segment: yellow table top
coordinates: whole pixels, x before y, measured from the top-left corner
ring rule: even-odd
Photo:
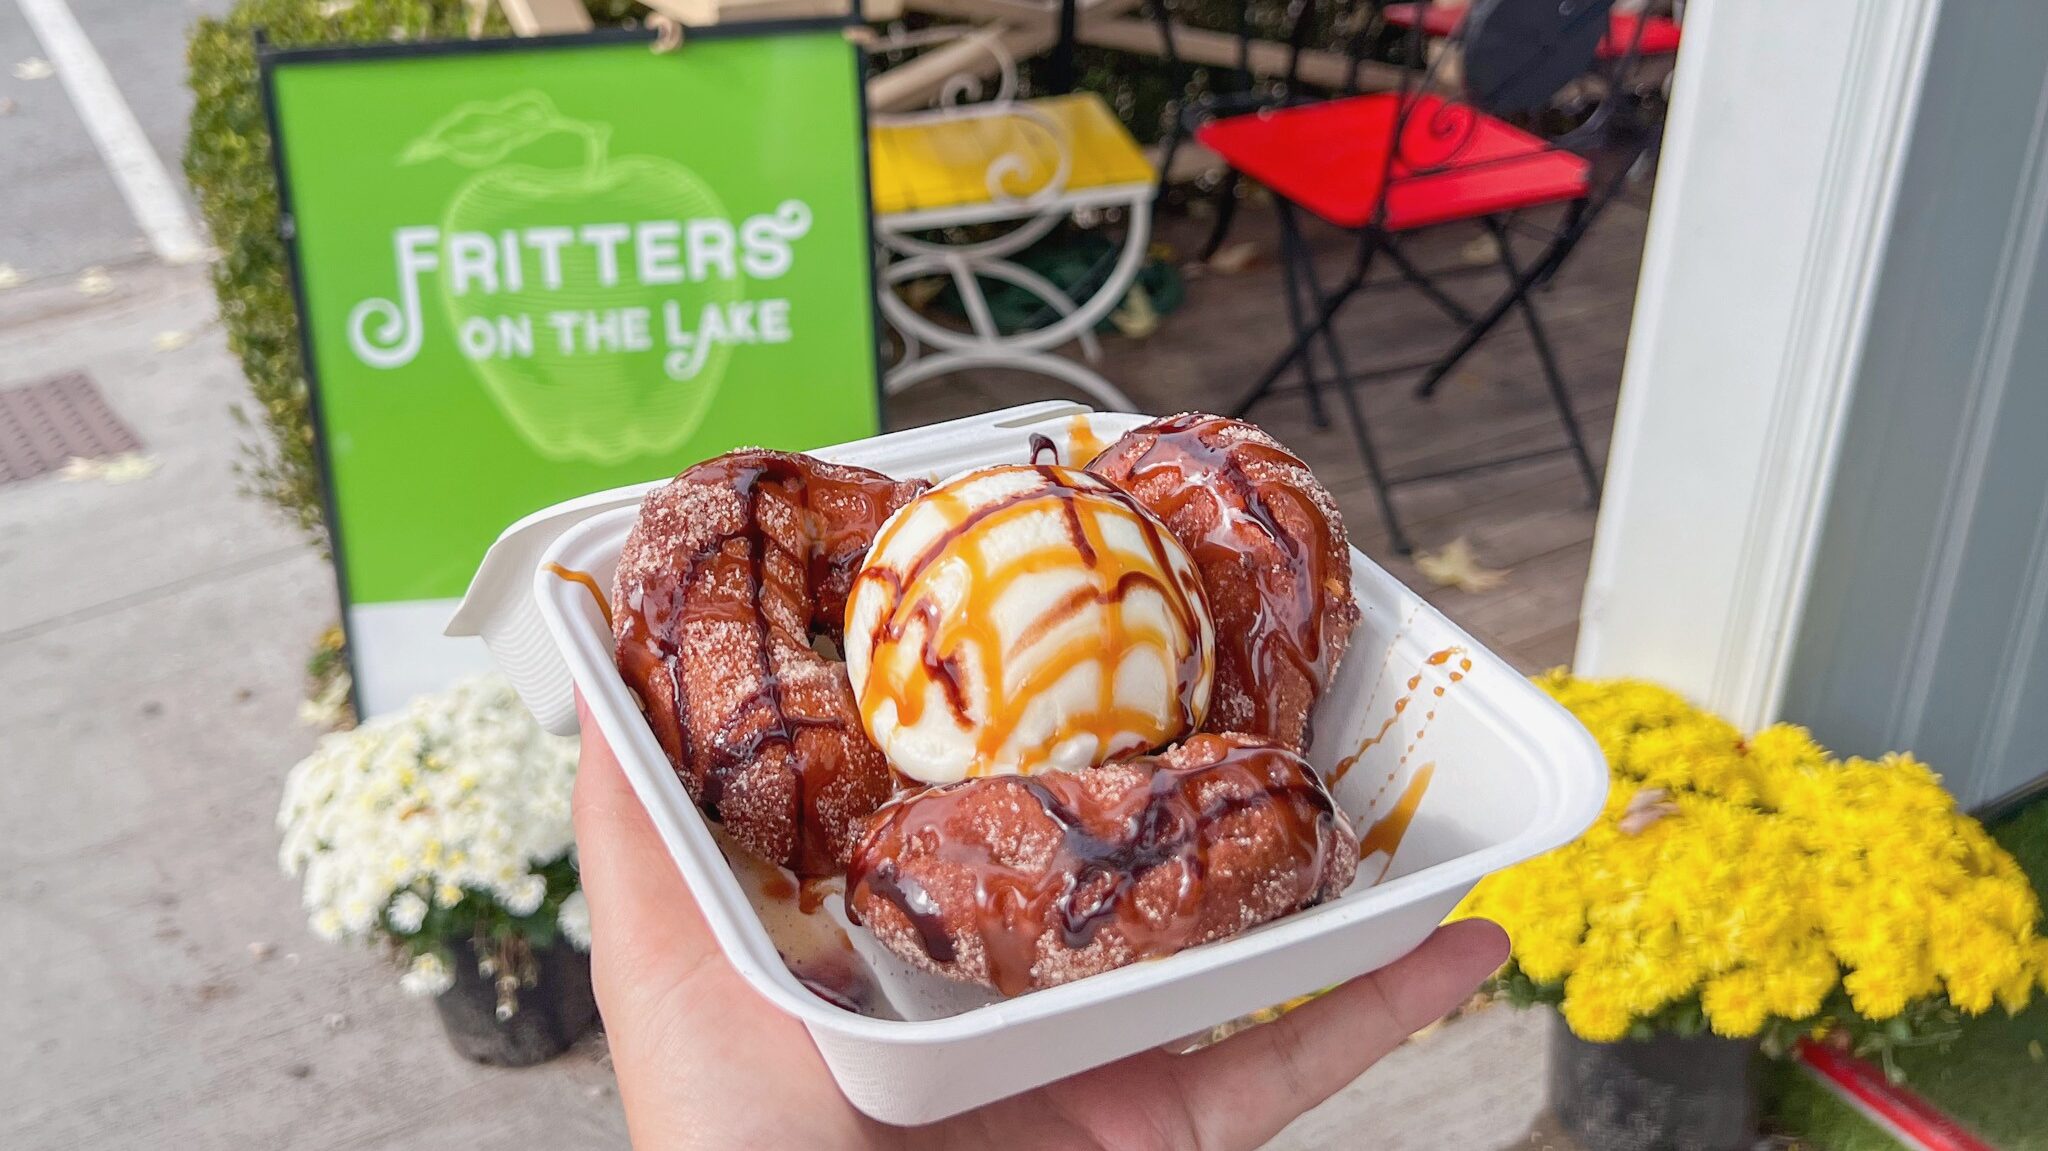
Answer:
[[[1007,195],[1024,199],[1044,189],[1058,170],[1060,144],[1067,146],[1073,161],[1063,188],[1069,191],[1153,182],[1156,173],[1139,146],[1098,95],[1091,93],[1072,94],[1018,102],[1017,107],[1032,109],[1031,115],[1013,111],[976,112],[967,104],[959,116],[874,125],[869,128],[873,206],[878,216],[992,204],[989,170],[1000,159],[1011,156],[1015,171],[1004,171],[1000,186]]]

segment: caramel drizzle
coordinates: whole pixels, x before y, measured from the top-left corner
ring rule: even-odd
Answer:
[[[1030,465],[1043,484],[969,509],[955,486],[937,488],[922,497],[949,525],[901,570],[877,564],[864,568],[855,580],[879,584],[887,595],[873,637],[870,667],[858,703],[869,731],[885,705],[893,705],[900,724],[913,726],[923,718],[926,682],[938,684],[957,725],[976,734],[971,776],[980,776],[1013,735],[1029,703],[1086,662],[1100,665],[1097,702],[1092,712],[1068,715],[1015,766],[1026,772],[1040,766],[1050,749],[1081,733],[1094,737],[1099,756],[1153,748],[1199,726],[1194,693],[1209,669],[1200,643],[1199,579],[1188,566],[1171,563],[1164,530],[1130,495],[1092,475],[1053,465]],[[1047,611],[1006,648],[995,608],[1013,581],[1035,573],[1071,569],[1078,562],[1093,578]],[[1120,706],[1116,697],[1117,661],[1139,647],[1154,650],[1175,671],[1177,716],[1161,717],[1148,708]],[[990,564],[980,536],[1014,520],[1044,512],[1050,500],[1068,527],[1063,541]],[[965,601],[945,610],[927,595],[906,593],[941,563],[965,565]],[[1142,589],[1158,594],[1175,620],[1178,635],[1126,618],[1128,597]],[[1064,622],[1097,605],[1105,609],[1103,630],[1070,638],[1046,652],[1043,644]],[[1135,561],[1107,540],[1104,517],[1113,515],[1137,524],[1144,542],[1143,558]],[[991,715],[976,717],[966,684],[969,663],[988,693]],[[925,676],[899,674],[913,629],[918,633],[914,655]],[[894,521],[874,545],[873,555],[883,555],[909,514]],[[1007,678],[1013,664],[1025,670],[1018,683]]]
[[[1429,668],[1444,667],[1454,656],[1459,658],[1458,667],[1447,674],[1448,684],[1459,683],[1472,668],[1471,659],[1463,657],[1463,647],[1452,646],[1433,653],[1426,658],[1422,667],[1407,680],[1407,691],[1393,702],[1392,711],[1376,732],[1362,740],[1353,752],[1337,762],[1328,774],[1328,784],[1334,788],[1367,753],[1386,739],[1416,695]],[[1428,730],[1428,723],[1435,718],[1436,708],[1432,702],[1413,740],[1408,744],[1399,761],[1404,764]],[[1446,684],[1439,684],[1432,687],[1432,700],[1445,696]],[[1385,789],[1385,783],[1374,797],[1375,803]],[[1388,782],[1395,778],[1390,773]]]
[[[1288,882],[1299,907],[1313,904],[1334,844],[1337,807],[1310,767],[1285,748],[1241,745],[1205,733],[1188,741],[1187,747],[1222,751],[1211,762],[1179,766],[1149,758],[1139,761],[1154,771],[1146,788],[1131,788],[1112,809],[1090,818],[1081,809],[1087,795],[1083,774],[1061,772],[937,786],[886,809],[864,838],[848,876],[848,892],[865,888],[903,913],[928,956],[943,965],[959,958],[955,935],[935,897],[895,864],[908,845],[917,844],[972,873],[976,882],[972,929],[982,942],[990,981],[1007,996],[1029,990],[1042,933],[1053,928],[1066,949],[1087,948],[1104,926],[1114,923],[1137,959],[1170,954],[1197,940],[1210,847],[1224,839],[1224,821],[1239,811],[1275,810],[1291,872]],[[975,788],[1021,787],[1060,831],[1052,862],[1030,871],[1009,865],[970,829],[959,809]],[[1164,865],[1179,868],[1178,896],[1169,908],[1138,908],[1130,896],[1147,874]]]
[[[805,915],[815,914],[823,905],[826,898],[839,889],[836,877],[825,876],[821,877],[805,877],[798,882],[796,893],[798,909]]]
[[[1359,839],[1359,858],[1362,862],[1376,852],[1385,852],[1386,859],[1373,883],[1377,884],[1385,879],[1433,777],[1435,763],[1424,763],[1413,775],[1393,809],[1372,824]]]
[[[1096,434],[1086,413],[1075,413],[1068,421],[1068,449],[1063,460],[1057,444],[1049,437],[1039,433],[1031,433],[1028,439],[1030,464],[1039,464],[1041,455],[1046,457],[1044,462],[1078,468],[1085,468],[1109,446]]]
[[[1069,419],[1068,428],[1070,466],[1084,468],[1100,455],[1108,445],[1096,434],[1086,413],[1077,413]]]
[[[675,725],[678,770],[688,782],[702,760],[693,791],[701,807],[715,820],[730,778],[754,763],[769,745],[788,747],[796,770],[791,823],[796,836],[788,857],[804,872],[828,869],[832,861],[811,857],[825,849],[806,797],[824,788],[846,768],[837,756],[795,755],[795,734],[803,728],[838,728],[838,719],[793,715],[786,709],[772,658],[772,633],[778,629],[762,605],[767,550],[783,547],[762,529],[758,503],[764,483],[773,485],[806,516],[808,554],[787,557],[807,571],[812,610],[809,627],[837,639],[842,633],[845,589],[866,552],[866,545],[898,501],[904,486],[877,473],[852,468],[850,479],[828,478],[809,456],[752,449],[731,453],[691,467],[677,480],[732,489],[744,504],[743,527],[736,533],[714,537],[671,569],[633,590],[619,634],[619,660],[630,681],[645,681],[659,667],[670,681],[673,714],[662,718]],[[694,623],[721,620],[741,622],[753,630],[757,689],[719,719],[709,738],[701,741],[693,730],[679,664],[678,635]],[[737,539],[746,547],[746,591],[738,603],[685,594],[700,568]],[[791,645],[808,646],[808,636],[783,636]],[[816,513],[821,504],[841,510],[835,517]]]
[[[567,568],[557,563],[551,561],[544,563],[543,567],[552,574],[563,580],[583,586],[594,599],[603,616],[608,629],[613,625],[613,612],[606,594],[593,576],[586,572]]]
[[[1326,584],[1338,581],[1326,559],[1338,545],[1330,520],[1306,492],[1287,485],[1270,485],[1264,494],[1243,472],[1241,460],[1261,459],[1307,470],[1300,460],[1277,446],[1244,440],[1212,446],[1203,437],[1236,421],[1192,413],[1147,424],[1138,431],[1154,438],[1129,465],[1129,486],[1135,489],[1151,477],[1165,472],[1171,493],[1153,510],[1170,524],[1192,500],[1207,499],[1217,508],[1211,528],[1199,539],[1181,538],[1201,570],[1240,564],[1244,549],[1235,539],[1247,523],[1273,540],[1289,561],[1251,572],[1257,592],[1251,618],[1239,627],[1217,620],[1218,670],[1241,675],[1253,710],[1251,731],[1274,731],[1268,695],[1257,686],[1273,683],[1278,665],[1293,665],[1314,687],[1318,696],[1327,686],[1331,668],[1330,645],[1326,643],[1322,598]],[[1315,537],[1305,542],[1283,527],[1267,500],[1287,500]],[[1301,743],[1306,751],[1313,730],[1303,730]]]

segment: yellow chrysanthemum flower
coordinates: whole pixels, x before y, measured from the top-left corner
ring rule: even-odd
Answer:
[[[1938,998],[1965,1012],[2023,1008],[2037,987],[2048,987],[2048,939],[2040,929],[2042,905],[2014,860],[1975,821],[1960,813],[1933,770],[1909,756],[1837,760],[1796,725],[1776,724],[1748,736],[1661,686],[1628,680],[1579,680],[1558,669],[1534,681],[1584,722],[1607,756],[1614,784],[1596,825],[1571,845],[1487,878],[1461,903],[1455,917],[1483,914],[1509,929],[1520,974],[1562,996],[1562,1015],[1576,1033],[1590,1040],[1619,1039],[1635,1021],[1695,1000],[1715,1033],[1752,1036],[1772,1019],[1812,1022],[1838,986],[1866,1020],[1890,1019],[1918,1003]]]

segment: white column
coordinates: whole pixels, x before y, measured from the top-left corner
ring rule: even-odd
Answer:
[[[1588,585],[1575,667],[1585,675],[1640,675],[1668,683],[1748,728],[1775,715],[1833,465],[1939,0],[1694,0],[1688,9]]]

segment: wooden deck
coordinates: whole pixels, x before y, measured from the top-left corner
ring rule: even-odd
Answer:
[[[1315,429],[1304,398],[1296,393],[1268,399],[1250,415],[1307,460],[1338,498],[1354,542],[1507,659],[1528,672],[1567,663],[1574,648],[1595,515],[1568,456],[1397,489],[1394,499],[1415,547],[1428,552],[1466,536],[1484,567],[1507,570],[1499,587],[1476,593],[1429,585],[1409,560],[1392,552],[1356,449],[1339,424]],[[1186,302],[1145,341],[1106,337],[1103,371],[1148,412],[1228,407],[1290,338],[1278,265],[1264,255],[1241,273],[1191,276]],[[1398,475],[1564,442],[1524,327],[1511,317],[1460,366],[1429,403],[1414,400],[1407,376],[1365,385],[1366,413],[1387,466]],[[1604,460],[1616,402],[1647,213],[1646,206],[1626,198],[1612,205],[1538,301],[1597,464]],[[1457,329],[1414,291],[1399,289],[1355,299],[1338,320],[1353,370],[1418,359],[1446,346]],[[906,427],[1029,400],[1073,395],[1039,376],[990,372],[923,383],[890,403],[890,425]],[[1424,267],[1459,266],[1478,230],[1441,229],[1410,248]],[[1265,212],[1242,212],[1231,241],[1256,241],[1264,254],[1274,249],[1274,222]],[[1203,236],[1203,223],[1176,217],[1163,223],[1160,239],[1180,252],[1192,251]],[[1328,284],[1343,268],[1349,242],[1335,234],[1316,237]],[[1454,294],[1474,304],[1487,298],[1499,278],[1477,275],[1455,281]]]

